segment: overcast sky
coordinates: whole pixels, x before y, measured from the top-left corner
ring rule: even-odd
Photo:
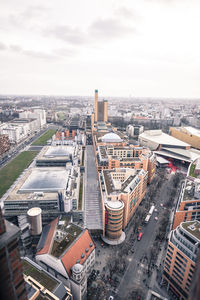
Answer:
[[[93,95],[94,89],[99,89],[100,96],[118,96],[185,97],[200,97],[200,0],[42,0],[0,0],[0,94],[6,94]]]

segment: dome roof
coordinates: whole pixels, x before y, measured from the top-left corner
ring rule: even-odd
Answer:
[[[102,136],[101,140],[102,138],[102,142],[122,142],[122,140],[117,134],[113,133],[109,133],[105,134],[104,136]]]
[[[80,264],[79,263],[75,264],[72,268],[73,272],[77,273],[81,273],[81,272],[83,268],[84,267]]]

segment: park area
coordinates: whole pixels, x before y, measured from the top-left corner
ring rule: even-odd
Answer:
[[[47,131],[35,141],[31,144],[34,145],[36,145],[41,146],[46,145],[47,141],[52,138],[53,134],[54,135],[56,131],[56,129],[50,129]]]
[[[0,183],[1,181],[0,190],[0,199],[4,194],[10,187],[18,177],[23,171],[25,169],[28,167],[38,153],[38,151],[25,151],[21,153],[0,170]]]

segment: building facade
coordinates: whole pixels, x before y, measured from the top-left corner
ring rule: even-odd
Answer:
[[[20,257],[19,249],[18,244],[18,240],[20,233],[19,228],[9,222],[4,220],[0,208],[0,266],[1,264],[0,271],[0,291],[1,299],[18,300],[27,300],[27,295],[25,287],[25,283],[23,277],[22,263]]]
[[[0,135],[0,156],[2,155],[10,149],[10,145],[9,136],[4,134],[2,135]]]
[[[120,168],[122,169],[104,170],[100,173],[100,185],[101,197],[103,205],[103,234],[102,238],[108,243],[117,244],[124,241],[125,237],[123,231],[126,227],[130,221],[136,209],[142,200],[145,195],[147,186],[148,173],[143,170],[138,170],[127,168]]]
[[[171,232],[168,244],[168,248],[165,260],[163,275],[163,279],[167,284],[168,288],[169,288],[179,297],[185,300],[189,298],[190,291],[193,278],[197,261],[200,242],[200,221],[192,221],[190,222],[182,222],[176,229]]]
[[[200,150],[200,131],[197,129],[187,126],[189,127],[170,127],[170,134],[174,137],[180,140],[189,144],[193,147]]]

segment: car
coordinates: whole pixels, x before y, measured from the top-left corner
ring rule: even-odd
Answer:
[[[137,240],[140,241],[142,237],[143,233],[141,231],[138,235]]]
[[[155,220],[158,220],[158,217],[155,217]]]
[[[114,300],[114,297],[113,296],[109,296],[108,300]]]

